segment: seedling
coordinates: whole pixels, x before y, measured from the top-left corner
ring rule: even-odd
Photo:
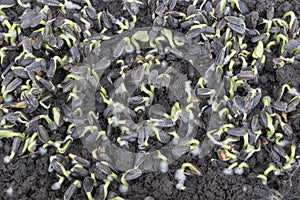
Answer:
[[[262,180],[263,185],[267,185],[267,177],[269,173],[273,171],[275,175],[279,175],[280,174],[280,170],[277,168],[275,166],[272,162],[266,170],[265,170],[263,174],[260,174],[256,177],[259,178]]]
[[[183,165],[182,163],[181,169],[177,169],[175,173],[175,178],[178,182],[176,186],[176,188],[181,190],[185,190],[186,186],[185,188],[184,183],[186,179],[185,171],[187,167],[188,168],[192,171],[191,172],[197,175],[201,175],[202,174],[195,166],[190,163],[184,163]]]

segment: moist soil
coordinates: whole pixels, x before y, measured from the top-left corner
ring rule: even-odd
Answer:
[[[272,161],[268,151],[264,148],[249,160],[249,164],[252,170],[248,170],[242,175],[237,175],[227,176],[223,175],[222,169],[210,160],[211,156],[216,157],[216,155],[208,155],[202,158],[196,158],[188,154],[181,156],[180,159],[170,165],[168,173],[152,172],[146,173],[137,179],[130,181],[130,186],[127,194],[120,194],[118,190],[118,184],[115,180],[110,186],[110,190],[127,199],[143,199],[148,196],[158,199],[255,199],[286,199],[290,200],[295,199],[300,199],[300,172],[297,170],[300,166],[291,174],[280,176],[271,176],[267,186],[262,185],[261,180],[256,177],[258,173],[262,173]],[[51,185],[58,180],[55,174],[48,172],[49,161],[49,157],[55,153],[55,149],[50,149],[44,156],[37,153],[24,155],[15,159],[12,163],[8,164],[0,163],[1,178],[0,181],[0,199],[61,199],[69,184],[63,184],[62,189],[55,191],[51,190]],[[267,64],[259,79],[258,87],[262,88],[264,95],[276,96],[277,86],[287,83],[294,87],[299,88],[300,84],[300,71],[298,66],[288,65],[283,68],[275,70],[272,63],[272,55],[268,55]],[[291,10],[300,16],[300,2],[297,0],[292,1],[278,0],[244,0],[251,11],[258,11],[260,16],[265,16],[267,8],[274,5],[275,11],[275,16],[281,16],[287,11]],[[177,190],[175,186],[177,183],[174,179],[175,171],[185,162],[190,162],[199,167],[202,173],[202,176],[189,176],[184,184],[188,187],[183,191]],[[93,3],[98,10],[107,10],[116,16],[129,15],[122,10],[121,2],[117,1],[105,4],[101,0],[98,4],[96,0]],[[75,140],[68,151],[91,161],[90,154],[80,140]],[[151,25],[152,21],[151,16],[152,11],[146,8],[139,12],[137,27],[142,27]],[[11,140],[2,139],[3,145],[0,150],[0,160],[10,153],[11,145]],[[295,116],[292,120],[292,126],[295,133],[300,132],[300,116]],[[84,192],[81,188],[73,195],[72,199],[86,199]],[[17,10],[16,13],[10,13],[11,17],[22,14],[22,10]],[[177,10],[186,10],[186,5],[177,5]],[[299,137],[293,140],[299,144]],[[59,101],[60,94],[55,95]],[[13,192],[8,192],[10,187]],[[294,113],[300,113],[299,109]],[[11,55],[12,58],[17,55]]]

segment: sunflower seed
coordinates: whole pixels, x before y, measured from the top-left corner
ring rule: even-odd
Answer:
[[[255,78],[255,76],[253,72],[251,71],[244,71],[240,72],[238,75],[237,73],[237,78],[243,80],[251,80]]]
[[[239,137],[243,137],[245,135],[246,131],[247,130],[243,127],[240,127],[236,128],[231,128],[226,131],[229,135]]]
[[[94,187],[94,179],[90,177],[85,177],[83,183],[83,188],[86,193],[91,193]]]
[[[259,120],[258,115],[254,115],[256,116],[253,116],[251,123],[251,128],[253,132],[257,132],[257,131],[261,130],[262,127],[261,126],[259,122]]]
[[[12,92],[13,91],[17,88],[22,84],[22,79],[18,78],[15,78],[14,80],[9,83],[6,87],[6,91]]]
[[[38,15],[33,18],[32,19],[30,27],[33,28],[34,28],[40,24],[41,22],[45,17],[46,16],[44,12],[40,13]]]
[[[113,25],[109,16],[106,12],[103,12],[102,19],[105,26],[109,29],[110,29],[114,26]]]
[[[200,28],[194,28],[196,29],[189,30],[186,34],[186,36],[192,39],[200,35],[201,32],[202,34],[202,29]]]
[[[136,168],[134,169],[132,169],[126,172],[124,176],[124,178],[127,182],[128,181],[136,179],[142,175],[142,171],[140,169]]]
[[[300,41],[299,40],[291,39],[285,44],[284,49],[287,51],[292,52],[296,50],[296,47],[297,49],[300,45]]]
[[[245,25],[244,24],[244,22],[241,18],[233,16],[228,16],[224,17],[227,22],[234,25],[239,26]]]
[[[47,132],[47,131],[43,125],[39,125],[38,128],[38,136],[41,141],[46,144],[47,143],[50,141],[50,138]]]
[[[41,0],[41,3],[46,5],[55,7],[59,7],[61,3],[59,1],[53,0]]]
[[[230,28],[237,33],[243,35],[245,32],[245,27],[244,26],[240,26],[230,23],[228,23],[228,27]]]
[[[297,108],[295,108],[299,105],[300,99],[298,98],[295,99],[291,102],[288,104],[286,111],[287,113],[295,111]]]
[[[196,91],[196,95],[200,98],[207,98],[211,96],[214,92],[214,90],[209,88],[197,88]]]
[[[97,170],[98,169],[103,172],[103,173],[107,175],[111,175],[113,172],[112,168],[110,166],[103,164],[100,162],[96,163]]]
[[[291,136],[293,135],[293,131],[292,127],[288,124],[285,124],[281,125],[281,127],[283,131],[286,135]]]
[[[251,40],[252,43],[257,43],[259,41],[264,39],[267,35],[266,33],[262,33],[262,34],[252,37]]]
[[[80,176],[83,177],[87,177],[89,175],[89,171],[83,168],[75,167],[74,166],[71,170],[71,172],[75,173],[75,174]]]
[[[273,146],[275,151],[281,156],[283,157],[287,156],[286,152],[284,150],[280,145],[276,144]]]
[[[272,103],[272,107],[277,110],[280,111],[284,111],[285,112],[287,108],[288,104],[285,102],[279,101],[275,101]]]

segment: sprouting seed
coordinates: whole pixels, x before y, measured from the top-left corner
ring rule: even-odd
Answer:
[[[76,174],[77,175],[82,176],[80,177],[84,177],[88,176],[89,173],[88,170],[87,170],[83,168],[74,166],[73,168],[72,166],[71,172]]]
[[[14,91],[15,89],[19,87],[22,83],[22,79],[18,78],[15,78],[14,80],[7,85],[5,91],[10,92]]]
[[[34,28],[40,24],[41,22],[45,17],[46,16],[44,12],[39,13],[38,15],[31,19],[32,20],[31,23],[30,27],[33,28]]]
[[[94,179],[90,177],[85,177],[83,183],[83,188],[88,197],[88,199],[93,199],[91,194],[93,190],[94,186]]]
[[[68,200],[71,199],[71,198],[74,193],[76,189],[77,188],[81,188],[81,182],[79,180],[75,180],[68,188],[65,192],[64,195],[64,200]]]
[[[55,86],[49,81],[47,81],[47,80],[43,78],[39,78],[38,81],[49,91],[54,91],[55,90]]]
[[[127,171],[127,172],[121,177],[127,181],[133,180],[136,179],[142,175],[142,171],[140,169],[136,168],[137,169],[132,169]]]
[[[160,130],[159,133],[159,139],[161,142],[166,144],[166,143],[170,142],[171,138],[171,136],[164,131],[162,130]]]
[[[30,113],[31,113],[36,110],[39,104],[38,99],[37,101],[36,97],[32,96],[34,95],[30,93],[24,93],[23,97],[22,95],[24,102],[25,100],[26,106],[25,110]]]
[[[22,40],[24,51],[26,51],[28,53],[32,53],[32,47],[28,37],[23,37]]]
[[[27,66],[26,66],[25,70],[27,71],[31,71],[34,72],[38,71],[42,69],[41,61],[36,61],[38,62],[34,62]]]
[[[28,76],[27,72],[26,72],[24,67],[18,66],[14,67],[11,68],[14,74],[19,77],[25,79],[29,78],[28,77]]]
[[[101,170],[104,174],[109,175],[111,175],[113,172],[111,168],[107,165],[100,162],[96,163],[96,165],[97,169]]]

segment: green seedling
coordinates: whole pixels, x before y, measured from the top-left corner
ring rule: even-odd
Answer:
[[[35,134],[34,132],[30,138],[27,149],[28,149],[29,152],[32,153],[34,152],[36,148],[36,143],[37,145],[36,141],[38,134],[36,131]]]
[[[67,44],[69,48],[71,48],[76,45],[76,41],[77,41],[76,37],[68,33],[64,34],[59,35],[60,38],[64,40]],[[72,45],[71,43],[70,39],[71,41],[72,39]]]
[[[149,97],[150,98],[149,101],[146,101],[145,104],[147,106],[151,105],[153,101],[154,95],[154,88],[155,90],[154,86],[150,85],[150,90],[147,89],[144,83],[142,83],[140,87],[141,91],[147,94]]]
[[[290,17],[289,28],[290,29],[292,29],[295,21],[297,20],[297,18],[294,12],[293,11],[289,11],[285,13],[282,18],[285,19],[288,17]]]
[[[267,185],[267,177],[269,173],[273,171],[275,175],[279,175],[280,174],[280,170],[276,168],[274,164],[272,162],[266,170],[265,170],[263,174],[260,174],[256,177],[259,178],[262,180],[263,185]]]
[[[240,175],[242,175],[244,173],[244,169],[247,168],[249,168],[249,165],[245,162],[241,162],[234,170],[235,174]]]
[[[69,134],[64,140],[64,141],[58,143],[56,142],[55,141],[54,146],[56,146],[57,149],[59,153],[64,154],[70,146],[73,140],[73,139]],[[61,146],[63,143],[64,145],[61,147]]]
[[[170,116],[165,115],[165,117],[169,118],[170,117],[173,122],[176,122],[179,118],[180,120],[180,117],[182,113],[182,108],[181,110],[179,102],[175,102],[173,106],[172,105],[171,114]]]
[[[286,90],[289,91],[291,90],[291,88],[288,84],[284,84],[283,86],[282,84],[281,91],[281,92],[277,100],[278,101],[280,101],[283,95]]]
[[[258,41],[258,43],[252,54],[252,57],[256,59],[261,59],[263,57],[264,51],[264,45],[262,41]]]
[[[165,156],[158,150],[157,153],[158,153],[157,158],[161,160],[160,165],[160,169],[162,173],[167,173],[168,171],[168,166],[167,157]]]
[[[63,182],[65,179],[65,177],[58,174],[55,175],[59,178],[59,180],[51,185],[51,189],[54,190],[60,190]]]
[[[171,47],[171,48],[176,49],[176,45],[174,43],[173,39],[173,35],[171,31],[167,29],[164,29],[164,27],[161,31],[161,32],[167,39]]]
[[[135,166],[134,168],[128,170],[122,175],[121,180],[121,184],[119,188],[120,192],[126,193],[128,189],[129,185],[127,181],[135,179],[141,176],[142,175],[142,171]]]
[[[185,173],[186,168],[190,168],[188,169],[194,174],[198,175],[202,175],[202,174],[195,166],[190,163],[183,163],[180,169],[176,170],[175,174],[175,178],[178,182],[176,186],[176,188],[181,190],[185,190],[186,186],[185,188],[184,183],[186,179],[186,177]]]
[[[205,86],[207,82],[207,81],[204,77],[200,77],[197,83],[198,86],[199,84],[201,88],[205,88]]]
[[[223,173],[226,175],[233,175],[233,169],[238,166],[238,162],[235,162],[233,163],[223,170]]]
[[[278,34],[276,37],[276,43],[279,44],[280,44],[280,41],[282,41],[281,49],[280,50],[281,54],[283,54],[285,50],[284,49],[285,44],[288,43],[288,39],[285,35],[281,34]]]
[[[30,8],[31,6],[31,4],[29,2],[25,4],[20,0],[17,0],[18,5],[23,8]]]
[[[20,137],[21,139],[25,139],[25,135],[24,134],[19,132],[15,132],[11,130],[6,130],[2,129],[1,131],[0,129],[0,137],[10,138],[15,137]]]

